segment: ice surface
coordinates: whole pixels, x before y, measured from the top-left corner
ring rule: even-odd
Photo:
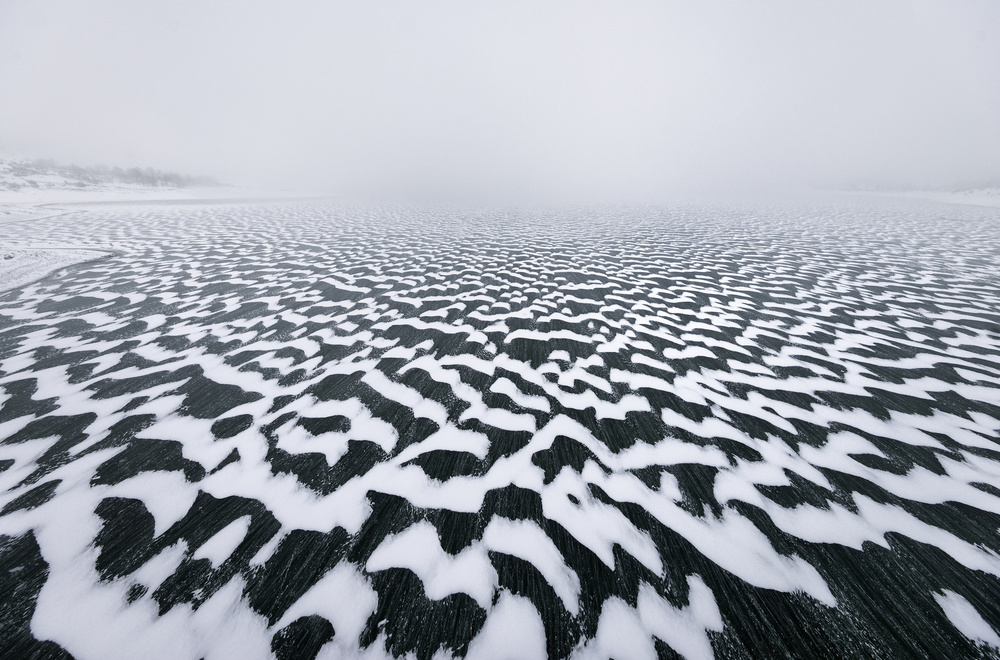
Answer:
[[[0,292],[0,564],[29,595],[0,617],[0,640],[50,640],[78,658],[186,658],[273,657],[284,644],[315,642],[317,657],[580,657],[772,657],[803,656],[968,657],[999,644],[1000,534],[1000,359],[997,210],[952,204],[944,223],[940,204],[852,197],[801,205],[516,212],[360,207],[324,202],[93,205],[8,214],[3,250],[36,256],[32,280]]]

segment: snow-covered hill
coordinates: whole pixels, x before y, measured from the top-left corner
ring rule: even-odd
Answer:
[[[101,165],[89,167],[59,164],[51,160],[0,159],[0,190],[15,191],[24,189],[45,190],[58,190],[73,189],[78,190],[163,189],[184,188],[196,186],[219,186],[218,181],[206,176],[195,177],[147,168],[134,168],[126,169]]]
[[[120,167],[64,165],[50,160],[35,160],[0,156],[0,223],[11,220],[10,215],[29,213],[22,205],[102,201],[116,201],[150,199],[191,199],[243,197],[250,194],[246,191],[222,184],[210,177],[184,175],[147,168],[124,169]]]

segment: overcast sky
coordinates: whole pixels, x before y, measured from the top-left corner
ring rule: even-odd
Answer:
[[[1000,184],[1000,0],[951,0],[565,1],[447,1],[283,2],[176,0],[169,2],[0,0],[0,152],[76,162],[150,166],[233,181],[334,191],[379,193],[476,191],[644,196],[687,186]]]

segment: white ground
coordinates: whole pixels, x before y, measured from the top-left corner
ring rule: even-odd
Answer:
[[[19,242],[16,249],[5,241],[4,225],[38,220],[68,212],[64,205],[128,202],[244,200],[300,197],[299,193],[264,191],[229,186],[199,187],[146,187],[134,185],[102,183],[80,187],[67,180],[54,175],[32,176],[33,185],[25,185],[25,181],[15,180],[9,176],[0,176],[0,292],[26,285],[64,267],[101,257],[107,253],[91,250],[81,250],[70,244],[33,243],[29,245]]]
[[[987,187],[983,188],[954,191],[926,190],[866,192],[860,194],[870,194],[917,199],[945,203],[993,207],[1000,207],[1000,187]]]
[[[0,250],[0,292],[23,286],[37,280],[54,271],[67,266],[103,257],[107,253],[95,251],[64,248],[48,248],[44,249],[32,249]]]

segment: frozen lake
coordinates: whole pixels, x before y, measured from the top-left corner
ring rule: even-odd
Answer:
[[[106,253],[0,295],[0,647],[13,657],[140,658],[436,658],[979,657],[1000,645],[1000,208],[845,196],[787,202],[559,212],[350,207],[336,202],[87,205],[0,224],[0,251],[64,248]]]

